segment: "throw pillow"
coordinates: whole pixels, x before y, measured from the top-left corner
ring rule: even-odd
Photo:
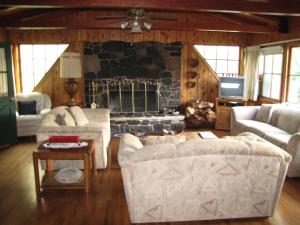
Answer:
[[[18,101],[18,109],[19,115],[33,115],[31,114],[35,115],[36,113],[36,101],[34,100],[30,101]]]
[[[77,106],[74,106],[70,108],[71,115],[72,115],[74,119],[77,126],[84,126],[89,123],[89,122],[85,114],[81,108]]]
[[[56,121],[56,115],[50,113],[48,114],[42,119],[41,124],[42,126],[53,127],[59,127],[59,125]]]
[[[272,105],[261,105],[261,106],[257,113],[255,117],[255,120],[258,121],[265,123],[269,123],[271,118],[271,115]]]
[[[68,110],[67,111],[68,107],[63,106],[57,107],[53,109],[52,109],[51,113],[56,115],[56,119],[55,120],[59,125],[66,126],[76,126],[75,122],[72,116]]]

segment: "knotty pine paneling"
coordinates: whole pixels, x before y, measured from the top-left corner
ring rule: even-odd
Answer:
[[[215,100],[218,95],[218,77],[214,73],[214,72],[207,63],[198,53],[192,44],[184,44],[182,51],[183,54],[182,59],[182,63],[181,86],[181,104],[183,105],[190,100],[194,100],[198,99],[215,103]],[[195,59],[199,61],[198,65],[194,67],[190,66],[187,62],[191,59]],[[193,71],[197,73],[197,77],[192,79],[187,76],[188,71]],[[187,82],[195,82],[195,87],[191,88],[187,88]]]
[[[65,92],[64,88],[64,84],[67,79],[64,79],[60,78],[60,60],[58,59],[35,88],[34,91],[36,91],[46,93],[51,97],[52,103],[52,107],[60,106],[62,105],[66,105],[68,101],[69,95]],[[76,95],[76,101],[79,105],[83,105],[83,101],[84,97],[83,95],[84,91],[83,79],[75,79],[78,81],[79,85],[79,89]],[[73,52],[82,52],[83,50],[83,46],[82,42],[77,42],[75,43],[71,43],[70,45],[66,51]]]
[[[186,84],[186,73],[189,68],[187,66],[187,59],[191,57],[197,57],[193,49],[193,44],[234,45],[246,46],[248,43],[248,34],[235,33],[196,31],[180,31],[158,30],[143,31],[141,34],[133,34],[127,31],[117,30],[107,30],[102,29],[98,30],[36,30],[32,31],[28,30],[11,30],[8,34],[8,38],[11,43],[26,44],[68,43],[71,43],[70,50],[82,51],[84,41],[101,42],[112,40],[120,40],[130,42],[153,41],[166,43],[180,41],[183,45],[182,53],[181,92],[181,105],[190,100],[198,98],[207,101],[213,101],[217,94],[216,81],[204,63],[200,63],[201,67],[198,68],[200,76],[198,78],[196,87],[191,89],[187,89]],[[64,79],[59,78],[59,62],[56,63],[37,86],[34,90],[48,93],[52,99],[53,106],[57,106],[66,104],[68,97],[64,90]],[[80,89],[76,96],[77,102],[84,103],[83,92],[83,79],[80,79]]]

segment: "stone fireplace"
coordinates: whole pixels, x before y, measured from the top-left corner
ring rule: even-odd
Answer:
[[[161,113],[170,110],[177,109],[180,101],[181,42],[176,42],[167,44],[149,41],[147,42],[133,43],[118,41],[107,41],[109,42],[97,43],[85,42],[84,53],[85,58],[84,65],[85,97],[85,101],[88,106],[94,102],[99,107],[109,108],[111,113],[111,120],[112,132],[155,131],[162,129],[172,129],[170,128],[182,129],[183,116],[167,115]],[[129,125],[127,121],[131,121]]]

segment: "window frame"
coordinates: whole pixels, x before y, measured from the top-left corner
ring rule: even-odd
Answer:
[[[292,75],[291,74],[292,55],[292,49],[295,48],[300,48],[300,42],[297,42],[287,46],[288,54],[287,62],[288,66],[287,70],[286,83],[285,93],[286,93],[285,97],[285,101],[288,102],[289,102],[289,96],[290,84],[290,79]],[[300,100],[299,102],[290,102],[291,103],[296,104],[300,104]]]
[[[283,94],[282,86],[283,82],[284,64],[285,59],[284,57],[284,53],[280,53],[276,54],[268,54],[272,56],[272,71],[271,73],[267,73],[265,72],[266,56],[268,56],[268,55],[262,55],[259,57],[264,57],[263,62],[263,70],[262,74],[259,74],[262,76],[261,83],[261,90],[260,97],[264,99],[268,99],[275,102],[280,102],[282,98],[282,92]],[[278,74],[280,77],[280,84],[279,97],[278,99],[274,98],[272,98],[272,80],[273,76],[277,76]],[[274,72],[273,65],[274,67],[274,59],[275,55],[282,55],[282,59],[281,72],[280,74]],[[269,96],[265,96],[263,95],[264,91],[263,89],[264,87],[264,77],[266,74],[270,74],[271,76],[270,83],[270,87]]]
[[[47,70],[47,46],[52,45],[56,47],[56,59],[54,63],[58,60],[60,56],[63,52],[59,53],[60,46],[66,45],[65,46],[64,51],[71,45],[68,43],[36,43],[38,44],[30,43],[23,43],[19,45],[20,50],[19,57],[20,71],[20,75],[22,87],[22,93],[26,93],[34,91],[34,89],[44,78],[44,77],[54,64],[52,64]],[[37,73],[37,69],[36,71],[34,66],[38,64],[37,59],[40,57],[35,57],[35,55],[34,46],[38,46],[37,45],[43,46],[44,55],[45,56],[41,58],[41,61],[44,61],[44,67],[43,72],[45,72],[45,74],[41,76],[40,80],[39,78],[39,73]],[[24,83],[28,83],[29,82],[24,82],[24,77],[25,77],[27,73],[23,71],[24,67],[23,69],[22,63],[27,60],[28,60],[32,62],[32,73],[28,74],[28,77],[26,77],[27,81],[32,79],[33,87],[31,91],[30,91],[26,89],[24,92]],[[29,56],[23,57],[22,56],[22,45],[25,46],[31,46],[31,53]],[[52,58],[48,56],[48,59]]]
[[[231,74],[235,75],[240,76],[241,66],[240,64],[241,60],[241,55],[242,47],[238,45],[221,45],[203,44],[194,44],[194,46],[198,52],[198,53],[202,55],[202,56],[210,67],[215,73],[218,77],[220,77],[225,74],[227,74],[224,76],[227,76]],[[206,46],[211,46],[215,47],[216,51],[215,49],[216,58],[206,58],[205,55],[205,51],[203,56],[200,51],[195,47],[197,46],[204,46],[204,52]],[[228,48],[230,48],[231,47],[237,47],[239,51],[238,58],[238,60],[232,59],[229,58],[229,53]],[[218,65],[218,61],[226,61],[227,69],[227,73],[218,73],[217,70]],[[229,62],[237,62],[238,66],[238,70],[237,73],[229,73],[228,70],[228,66]],[[220,58],[218,58],[218,47],[227,47],[227,55],[226,59]],[[215,62],[215,68],[211,67],[211,65],[207,62],[210,60],[214,60]]]

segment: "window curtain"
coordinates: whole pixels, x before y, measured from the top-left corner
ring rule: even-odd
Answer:
[[[260,47],[258,46],[252,46],[250,47],[246,47],[244,51],[245,51],[244,64],[244,72],[247,80],[246,85],[247,94],[247,98],[251,100],[256,101],[258,96],[259,76],[259,65]]]

